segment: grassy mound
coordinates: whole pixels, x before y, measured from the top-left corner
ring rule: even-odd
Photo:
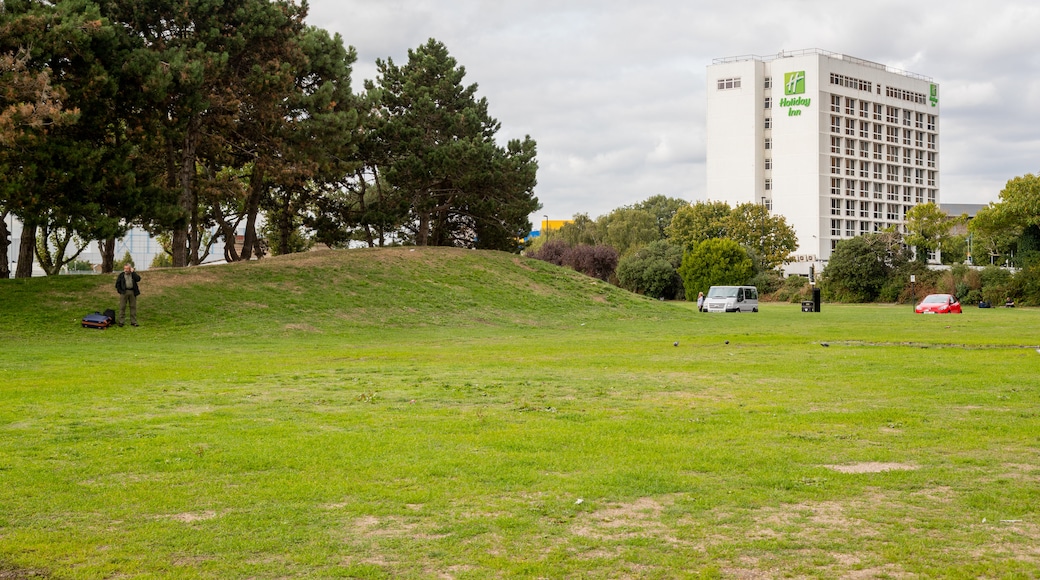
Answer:
[[[449,323],[453,326],[493,325],[552,326],[605,317],[650,316],[663,312],[658,304],[589,277],[542,262],[505,253],[441,248],[393,248],[336,251],[328,250],[270,258],[260,261],[194,268],[142,271],[140,314],[142,325],[172,328],[201,326],[244,331],[292,326],[318,329],[431,326]],[[118,304],[113,275],[0,281],[0,332],[20,333],[40,330],[76,329],[78,319],[88,312],[113,308]]]

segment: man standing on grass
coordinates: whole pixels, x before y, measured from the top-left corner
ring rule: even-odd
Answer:
[[[123,271],[117,278],[115,286],[120,298],[118,322],[118,326],[122,327],[124,324],[127,304],[129,303],[130,311],[130,322],[132,326],[138,327],[136,301],[138,295],[140,294],[139,285],[141,278],[130,264],[125,264]]]

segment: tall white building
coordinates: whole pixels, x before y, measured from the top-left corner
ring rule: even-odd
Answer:
[[[916,204],[939,201],[939,87],[930,78],[850,56],[814,49],[763,56],[744,56],[715,59],[707,71],[707,197],[735,205],[750,202],[763,204],[797,230],[799,247],[787,272],[807,274],[810,264],[825,265],[837,241],[894,226],[905,233],[906,212]]]

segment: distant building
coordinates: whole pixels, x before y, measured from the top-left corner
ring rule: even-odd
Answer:
[[[796,230],[799,245],[787,272],[806,274],[811,264],[824,265],[839,241],[894,226],[904,233],[908,210],[919,203],[939,202],[939,89],[933,79],[857,58],[815,49],[765,56],[741,56],[715,59],[707,70],[707,197],[732,204],[759,203],[782,217]]]

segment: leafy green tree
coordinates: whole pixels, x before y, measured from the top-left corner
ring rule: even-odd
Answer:
[[[726,236],[758,254],[766,269],[773,269],[787,262],[790,255],[797,247],[797,237],[794,229],[787,224],[783,216],[773,215],[761,204],[746,203],[736,206],[730,213],[726,228]]]
[[[671,223],[676,213],[682,208],[691,205],[688,201],[677,198],[672,198],[662,195],[656,195],[650,197],[643,201],[630,206],[632,209],[646,211],[652,214],[656,219],[659,231],[657,239],[663,239],[667,237],[666,229]]]
[[[600,234],[600,241],[612,247],[623,257],[661,238],[656,217],[648,211],[629,208],[619,208],[597,220],[597,230]]]
[[[906,243],[917,248],[916,259],[922,263],[926,262],[928,253],[939,250],[948,237],[953,226],[957,223],[957,219],[950,216],[940,209],[937,204],[930,202],[913,206],[907,213],[907,234],[905,239]]]
[[[695,300],[699,292],[706,292],[712,285],[744,285],[754,274],[752,260],[746,250],[733,240],[722,238],[710,238],[696,244],[692,249],[685,252],[679,272],[682,279],[687,300]]]
[[[885,286],[893,275],[902,270],[911,259],[910,252],[902,242],[902,237],[896,232],[880,232],[839,241],[824,271],[820,277],[821,288],[829,299],[847,302],[868,302],[877,300]]]
[[[616,272],[619,287],[654,298],[676,299],[684,297],[682,278],[678,275],[678,270],[682,263],[683,253],[682,248],[666,240],[657,240],[631,254],[620,259]]]
[[[1016,242],[1022,231],[1021,225],[1017,224],[1010,212],[1004,211],[1004,206],[997,203],[992,203],[978,211],[973,219],[969,222],[968,227],[971,239],[973,263],[985,265],[999,262],[1001,257],[1009,254],[1016,246]]]
[[[713,238],[728,238],[729,222],[732,210],[728,203],[720,201],[714,202],[698,202],[678,209],[666,230],[668,237],[675,243],[689,250],[701,242]]]
[[[398,67],[391,59],[377,61],[381,114],[386,122],[382,129],[388,162],[384,175],[389,184],[409,196],[410,219],[406,227],[408,238],[417,245],[445,245],[519,251],[519,241],[532,227],[527,217],[541,206],[533,195],[537,168],[535,142],[531,139],[511,140],[504,149],[493,141],[501,125],[489,115],[487,99],[476,97],[477,85],[462,86],[465,71],[438,40],[430,39],[427,43],[409,52],[407,64]]]
[[[593,245],[600,243],[601,237],[598,228],[598,224],[596,220],[591,219],[587,213],[578,213],[573,216],[570,222],[566,223],[555,232],[549,232],[551,237],[562,239],[570,245],[584,244]]]

